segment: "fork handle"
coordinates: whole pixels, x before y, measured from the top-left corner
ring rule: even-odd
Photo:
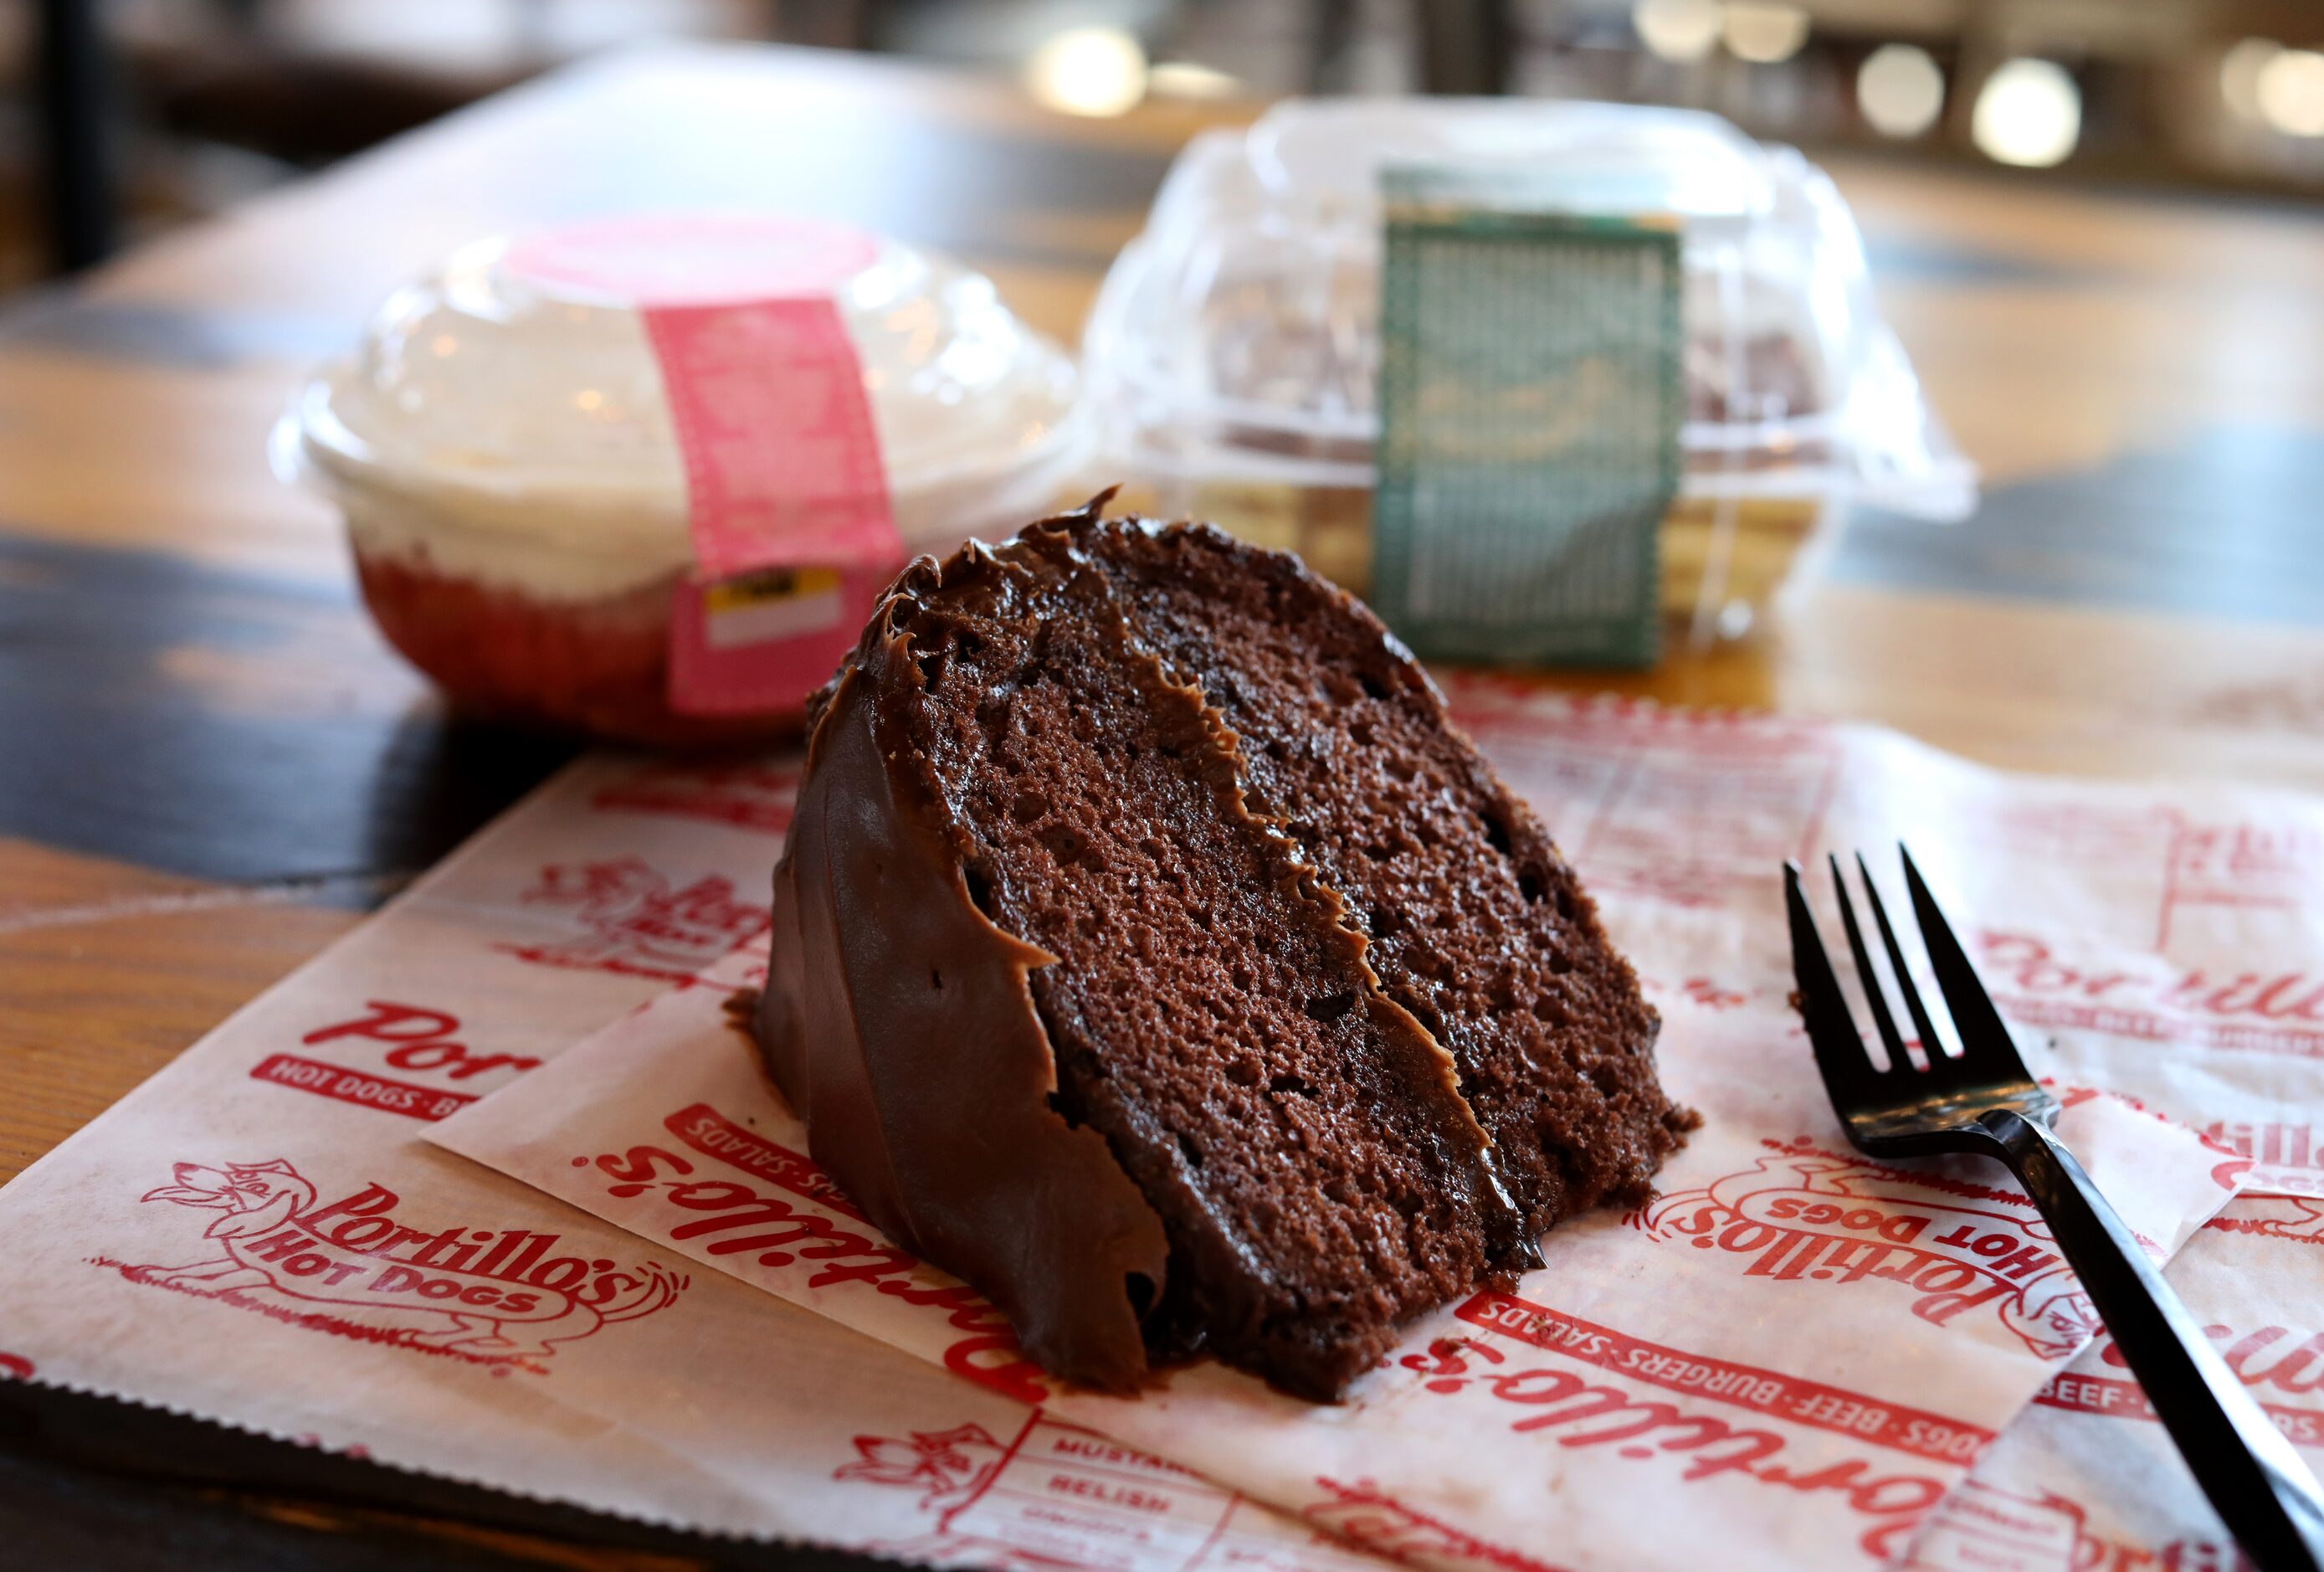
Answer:
[[[2247,1557],[2264,1572],[2324,1572],[2324,1496],[2296,1451],[2224,1362],[2076,1159],[2046,1128],[2014,1112],[1998,1109],[1978,1120],[1997,1140],[2008,1163],[2050,1225],[2055,1240],[2205,1493]]]

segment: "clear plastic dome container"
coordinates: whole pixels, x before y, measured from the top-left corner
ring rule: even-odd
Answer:
[[[694,564],[685,466],[643,316],[586,269],[554,265],[611,225],[472,245],[377,308],[353,356],[322,370],[299,392],[275,438],[276,467],[339,503],[368,604],[388,639],[459,702],[486,710],[641,741],[685,741],[768,733],[797,719],[797,705],[757,716],[690,717],[669,707],[667,663],[672,596]],[[655,288],[694,301],[734,293],[779,291],[781,264],[742,244],[761,229],[811,242],[860,363],[898,532],[908,551],[942,551],[973,535],[1006,532],[1048,509],[1086,458],[1089,430],[1070,357],[1010,312],[987,278],[945,257],[840,227],[761,215],[711,215],[667,226],[676,249],[650,259]]]
[[[1682,221],[1687,415],[1680,435],[1683,484],[1664,532],[1665,607],[1704,637],[1745,631],[1785,577],[1831,540],[1847,504],[1857,501],[1941,520],[1973,506],[1976,477],[1927,405],[1901,346],[1877,313],[1855,222],[1829,179],[1792,149],[1762,145],[1712,115],[1632,106],[1501,100],[1343,100],[1284,103],[1244,132],[1206,132],[1180,155],[1139,235],[1110,273],[1085,334],[1084,363],[1106,463],[1149,487],[1164,509],[1208,516],[1267,543],[1300,550],[1321,569],[1361,591],[1369,577],[1384,168],[1451,168],[1535,209],[1588,215],[1676,215]]]

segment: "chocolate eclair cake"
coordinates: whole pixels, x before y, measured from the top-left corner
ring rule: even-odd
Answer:
[[[756,1026],[772,1075],[809,1129],[813,1153],[885,1232],[991,1297],[1044,1368],[1098,1389],[1130,1390],[1156,1362],[1204,1350],[1307,1398],[1332,1399],[1388,1351],[1402,1324],[1480,1285],[1539,1262],[1535,1241],[1560,1219],[1608,1199],[1637,1204],[1690,1118],[1662,1094],[1652,1059],[1658,1021],[1542,828],[1448,721],[1437,689],[1367,609],[1286,556],[1246,547],[1208,526],[1102,521],[1094,504],[992,547],[913,563],[882,599],[856,650],[810,708],[810,758],[776,882],[770,973]]]

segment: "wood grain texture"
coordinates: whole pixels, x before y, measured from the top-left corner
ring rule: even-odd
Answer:
[[[741,1542],[632,1521],[384,1466],[294,1441],[280,1440],[162,1410],[126,1405],[52,1386],[0,1379],[0,1528],[10,1529],[0,1563],[14,1567],[142,1568],[155,1565],[157,1546],[170,1567],[258,1569],[542,1567],[581,1572],[677,1572],[715,1566],[737,1572],[847,1572],[875,1564],[856,1554],[807,1546]]]
[[[1111,123],[1059,118],[991,84],[888,62],[780,51],[675,49],[605,60],[542,80],[119,261],[79,290],[0,311],[0,1175],[13,1173],[355,920],[363,910],[567,755],[567,744],[456,726],[364,624],[330,509],[270,475],[265,434],[307,366],[348,344],[384,293],[479,235],[586,215],[700,203],[765,204],[856,221],[960,254],[991,272],[1021,316],[1071,342],[1112,252],[1136,230],[1170,157],[1190,134],[1249,115],[1248,106],[1151,107]],[[2324,448],[2324,219],[2289,207],[2149,198],[1849,158],[1832,171],[1864,222],[1887,310],[1937,404],[1988,479],[1987,513],[1958,531],[1865,518],[1823,582],[1761,636],[1632,676],[1548,676],[1560,688],[1877,720],[1993,764],[2107,775],[2206,774],[2324,789],[2324,609],[2313,605]],[[445,1525],[279,1493],[225,1503],[149,1487],[83,1486],[32,1466],[0,1474],[0,1531],[40,1522],[47,1560],[96,1566],[115,1534],[180,1540],[189,1565],[664,1565],[522,1535],[480,1544]],[[251,1537],[259,1520],[321,1536],[295,1546]]]
[[[94,1117],[258,992],[360,920],[361,911],[314,904],[311,888],[223,885],[173,877],[12,840],[0,840],[0,1182]]]
[[[363,1509],[306,1503],[277,1494],[194,1487],[162,1480],[106,1474],[0,1447],[0,1521],[10,1525],[9,1566],[29,1568],[72,1568],[76,1572],[145,1572],[155,1565],[155,1547],[165,1544],[173,1567],[235,1568],[236,1572],[392,1572],[422,1566],[451,1572],[504,1572],[520,1567],[570,1569],[574,1572],[689,1572],[710,1564],[702,1559],[604,1549]]]
[[[0,526],[11,533],[92,545],[160,550],[217,567],[290,574],[320,583],[345,581],[347,559],[334,515],[320,500],[281,485],[269,471],[264,440],[300,367],[289,359],[261,358],[208,367],[76,350],[48,338],[26,345],[0,335]]]

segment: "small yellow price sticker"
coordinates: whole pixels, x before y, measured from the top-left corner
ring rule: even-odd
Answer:
[[[837,591],[842,581],[839,570],[830,567],[771,568],[724,578],[707,587],[705,593],[705,610],[713,615],[752,609],[777,603],[797,600]]]

